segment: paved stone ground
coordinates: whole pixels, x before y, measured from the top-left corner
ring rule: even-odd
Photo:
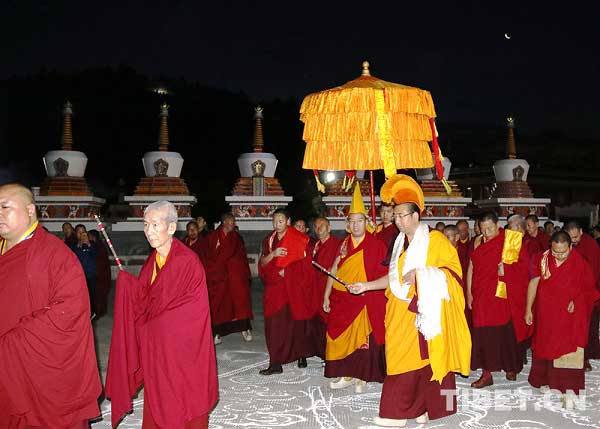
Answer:
[[[324,378],[321,359],[309,359],[307,368],[300,369],[294,364],[284,366],[284,374],[266,377],[258,375],[258,370],[267,366],[268,362],[264,337],[261,293],[263,285],[256,279],[253,283],[253,302],[255,313],[254,342],[245,343],[239,334],[233,334],[224,338],[222,344],[216,346],[219,375],[220,400],[210,416],[210,429],[233,428],[256,429],[280,427],[296,429],[376,429],[372,418],[377,415],[381,388],[380,384],[370,383],[363,394],[356,394],[350,389],[332,391],[328,386],[328,379]],[[510,429],[519,428],[600,428],[600,365],[593,361],[594,371],[586,375],[586,393],[571,411],[562,409],[557,395],[545,394],[527,384],[528,365],[515,382],[508,382],[500,372],[494,374],[496,384],[490,388],[477,391],[468,387],[478,376],[474,373],[467,379],[457,377],[459,410],[456,415],[422,425],[409,420],[407,427],[416,428]],[[112,323],[112,313],[94,322],[99,362],[103,382],[105,378]],[[143,402],[143,390],[134,401],[134,413],[124,419],[119,428],[140,428]],[[102,403],[102,420],[92,424],[93,429],[111,428],[110,402],[105,399]]]

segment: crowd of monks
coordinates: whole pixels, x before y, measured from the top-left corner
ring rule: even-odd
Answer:
[[[374,225],[367,213],[359,187],[355,187],[343,238],[334,236],[327,218],[314,219],[314,238],[309,236],[303,219],[292,223],[287,210],[279,209],[272,214],[273,230],[263,240],[257,268],[263,285],[263,305],[269,366],[258,371],[264,376],[282,374],[284,363],[307,367],[309,357],[321,357],[330,389],[350,389],[362,394],[367,383],[383,383],[377,427],[403,427],[410,418],[422,423],[457,413],[456,377],[482,370],[472,388],[481,389],[494,384],[492,373],[503,371],[507,380],[516,381],[532,348],[532,365],[528,380],[532,387],[562,391],[567,408],[570,392],[577,394],[585,388],[585,372],[591,370],[590,359],[599,359],[600,246],[574,221],[557,230],[540,228],[537,216],[512,215],[503,229],[495,212],[484,213],[475,221],[473,235],[466,220],[432,229],[420,219],[425,206],[422,188],[410,177],[397,173],[381,189],[380,225]],[[224,214],[217,229],[209,233],[196,221],[188,223],[184,242],[174,239],[177,222],[175,206],[165,201],[152,204],[144,212],[144,232],[153,251],[137,277],[121,270],[117,280],[113,327],[105,393],[111,400],[113,427],[132,409],[131,398],[144,385],[143,428],[205,428],[218,396],[215,348],[228,335],[239,332],[244,341],[252,341],[251,276],[245,247],[231,214]],[[102,391],[95,355],[85,277],[72,251],[38,225],[32,193],[20,184],[0,186],[0,310],[0,428],[85,428],[99,413],[97,399]]]

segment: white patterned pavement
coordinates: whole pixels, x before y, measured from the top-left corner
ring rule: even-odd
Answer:
[[[261,376],[257,372],[268,365],[263,326],[262,301],[262,284],[256,279],[253,283],[254,327],[254,341],[246,344],[238,333],[225,337],[222,344],[216,346],[219,375],[220,400],[210,415],[210,429],[233,428],[248,429],[279,428],[302,429],[376,429],[372,418],[377,415],[381,388],[380,384],[370,383],[363,394],[355,394],[350,388],[334,391],[328,388],[328,379],[323,377],[322,361],[317,358],[308,359],[308,368],[300,369],[294,364],[285,365],[283,375]],[[494,373],[495,386],[481,390],[470,389],[469,384],[478,378],[474,373],[468,379],[457,377],[459,412],[455,415],[420,425],[413,420],[408,421],[407,428],[510,429],[575,428],[600,428],[600,365],[593,361],[594,371],[586,374],[586,393],[571,411],[561,407],[559,397],[551,392],[545,394],[527,384],[528,364],[515,382],[508,382],[501,373]],[[95,322],[98,357],[103,382],[105,378],[112,323],[112,313]],[[141,428],[143,390],[134,402],[134,413],[125,418],[119,428]],[[110,401],[104,400],[101,405],[103,419],[91,425],[93,429],[110,429]]]

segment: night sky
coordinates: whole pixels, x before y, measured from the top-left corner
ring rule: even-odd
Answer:
[[[341,84],[358,76],[364,59],[370,61],[372,75],[386,80],[427,89],[432,92],[439,119],[499,126],[509,112],[515,116],[522,132],[537,133],[545,129],[558,129],[573,137],[599,138],[600,132],[597,125],[600,63],[597,46],[600,39],[596,8],[590,9],[577,2],[545,2],[534,5],[529,2],[464,2],[458,7],[449,2],[371,2],[205,1],[192,0],[151,2],[29,1],[4,1],[0,7],[2,51],[0,79],[33,74],[43,69],[70,72],[98,66],[125,64],[151,76],[181,77],[204,85],[244,92],[255,101],[294,97],[300,100],[307,94]]]

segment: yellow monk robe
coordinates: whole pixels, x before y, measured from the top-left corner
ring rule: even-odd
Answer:
[[[383,352],[382,347],[385,341],[384,326],[385,305],[386,301],[384,291],[371,291],[361,295],[350,294],[344,286],[334,281],[330,299],[331,310],[329,314],[327,327],[326,364],[325,377],[353,376],[366,381],[381,381],[384,374],[381,370],[382,365],[376,367],[372,362],[379,351]],[[382,241],[367,233],[361,243],[354,243],[351,238],[346,239],[347,256],[341,259],[336,275],[349,284],[374,280],[385,275],[388,268],[382,264],[385,258],[386,248]]]
[[[439,231],[431,231],[427,255],[426,266],[439,268],[445,273],[450,301],[442,300],[441,315],[441,325],[442,333],[427,341],[429,359],[421,359],[418,331],[415,325],[416,314],[408,309],[409,303],[399,299],[391,293],[389,286],[385,293],[388,298],[385,322],[387,375],[401,374],[420,369],[430,365],[433,374],[431,379],[440,382],[449,372],[457,372],[465,375],[469,375],[471,348],[471,337],[464,313],[465,303],[463,291],[459,282],[452,273],[462,277],[461,265],[456,251],[449,241]],[[398,269],[401,274],[406,252],[399,257]],[[412,299],[415,294],[415,285],[411,285],[407,298]],[[424,284],[418,287],[428,287]]]
[[[348,327],[338,336],[334,340],[328,332],[327,337],[326,360],[332,360],[343,359],[368,342],[368,338],[372,331],[372,327],[369,321],[367,309],[366,305],[362,304],[362,308],[357,316],[355,316]],[[366,282],[367,278],[364,266],[363,252],[361,251],[351,256],[337,272],[338,277],[349,283]],[[345,286],[335,281],[333,287],[338,293],[347,294],[349,299],[351,297]]]

